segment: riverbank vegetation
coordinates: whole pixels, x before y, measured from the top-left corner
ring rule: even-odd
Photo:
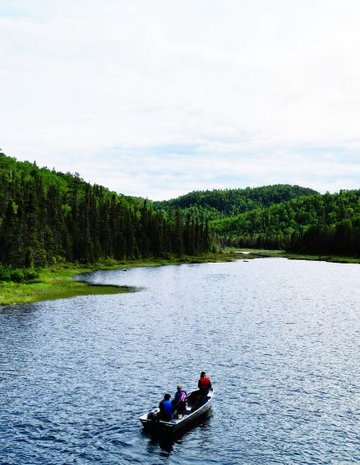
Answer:
[[[111,294],[127,292],[134,290],[125,286],[116,286],[106,285],[102,286],[94,285],[82,281],[74,280],[74,276],[91,270],[87,268],[72,266],[74,267],[55,267],[39,270],[36,278],[30,281],[14,282],[12,281],[2,282],[0,286],[0,305],[20,304],[38,302],[38,301],[72,297],[81,295],[104,294]]]
[[[72,279],[79,273],[96,269],[211,261],[225,261],[243,257],[248,258],[276,256],[357,263],[360,259],[360,190],[342,191],[336,194],[320,194],[314,190],[298,186],[278,185],[253,188],[204,191],[196,191],[169,201],[155,202],[145,199],[126,196],[110,191],[105,187],[87,183],[77,174],[64,173],[37,167],[36,163],[22,162],[0,153],[0,304],[26,302],[84,294],[124,292],[129,290],[115,286],[96,287]],[[253,249],[242,255],[236,250],[217,253],[227,247]],[[276,252],[258,249],[276,249]]]
[[[137,288],[124,286],[94,285],[85,281],[85,275],[83,280],[78,280],[79,275],[97,270],[124,269],[135,267],[192,264],[215,262],[224,262],[238,260],[247,260],[259,258],[281,258],[307,260],[317,260],[344,263],[360,263],[360,257],[356,258],[340,256],[296,254],[287,253],[282,250],[254,249],[243,249],[229,248],[221,252],[204,254],[200,256],[191,256],[175,257],[167,259],[152,259],[121,261],[107,260],[84,267],[78,264],[66,264],[56,265],[35,271],[21,269],[17,270],[25,274],[29,271],[28,279],[24,279],[20,281],[0,280],[0,305],[32,303],[44,300],[48,300],[86,295],[113,294],[138,291]]]
[[[360,257],[360,190],[344,190],[334,194],[320,194],[312,190],[296,186],[280,185],[255,188],[228,190],[199,191],[165,202],[155,202],[155,208],[171,209],[179,207],[187,211],[196,212],[209,220],[209,230],[216,234],[221,246],[225,246],[276,249],[283,249],[288,253],[308,254],[314,256],[322,255]]]
[[[86,266],[78,264],[59,264],[40,269],[11,269],[17,272],[16,276],[21,275],[23,279],[9,280],[6,275],[0,276],[0,305],[19,304],[85,295],[113,294],[136,291],[138,288],[110,285],[95,285],[86,282],[85,277],[79,280],[79,275],[97,270],[126,269],[133,267],[171,265],[223,261],[229,261],[240,258],[236,251],[229,251],[225,253],[210,253],[199,256],[186,256],[164,259],[141,259],[118,261],[108,259]],[[9,267],[2,267],[3,271]]]

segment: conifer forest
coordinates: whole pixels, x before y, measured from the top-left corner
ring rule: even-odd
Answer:
[[[200,255],[224,246],[281,249],[292,252],[318,254],[339,254],[360,257],[360,190],[341,191],[334,194],[321,194],[305,187],[286,185],[277,185],[252,188],[203,191],[195,191],[172,200],[157,202],[137,197],[126,196],[112,191],[103,186],[89,184],[77,174],[63,173],[37,166],[35,162],[21,162],[0,152],[0,266],[31,269],[66,262],[90,264],[104,259],[127,260],[146,258],[165,258],[173,256]]]
[[[178,209],[171,212],[155,211],[147,200],[128,197],[112,192],[100,185],[92,185],[82,179],[79,175],[65,174],[37,167],[36,163],[20,162],[13,158],[0,154],[0,263],[17,267],[41,267],[64,261],[71,262],[94,263],[100,259],[111,258],[117,260],[187,254],[192,255],[201,254],[210,248],[208,225],[189,214],[185,214]]]

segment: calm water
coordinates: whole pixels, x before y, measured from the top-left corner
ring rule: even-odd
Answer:
[[[89,276],[90,281],[142,286],[142,291],[130,294],[84,297],[0,309],[0,465],[105,464],[360,464],[360,266],[274,259],[262,259],[232,263],[171,266],[95,273]],[[138,416],[158,403],[165,391],[173,392],[180,381],[188,390],[195,386],[200,370],[207,370],[217,391],[212,413],[202,424],[171,443],[159,442],[143,434]]]

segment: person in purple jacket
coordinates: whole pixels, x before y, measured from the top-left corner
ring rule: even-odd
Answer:
[[[187,394],[186,392],[181,385],[177,385],[177,391],[175,394],[173,402],[173,407],[181,416],[185,410],[186,406]]]

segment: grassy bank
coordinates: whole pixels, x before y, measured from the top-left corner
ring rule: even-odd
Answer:
[[[124,261],[118,262],[111,260],[98,263],[87,267],[70,264],[64,264],[40,270],[38,278],[32,282],[26,283],[0,282],[0,305],[20,304],[85,295],[115,294],[120,293],[131,292],[137,289],[124,286],[106,285],[95,285],[81,281],[74,280],[74,277],[80,274],[97,270],[129,268],[133,267],[148,266],[155,266],[185,263],[199,263],[213,261],[226,261],[238,258],[234,253],[230,252],[225,254],[210,254],[198,257],[188,257],[165,259],[155,259]]]
[[[112,294],[132,291],[129,288],[109,285],[103,286],[93,285],[73,280],[74,276],[87,271],[91,271],[90,269],[81,267],[65,267],[63,268],[57,267],[39,271],[39,276],[34,282],[24,283],[4,282],[0,283],[0,305],[19,304],[36,302],[46,300],[65,298],[83,295],[100,294]]]
[[[137,289],[124,286],[106,285],[93,285],[85,282],[74,280],[75,276],[83,273],[98,270],[127,268],[145,266],[155,266],[188,263],[223,262],[241,259],[247,259],[271,257],[279,257],[291,259],[318,260],[345,263],[360,263],[360,258],[294,254],[287,253],[278,250],[238,249],[228,249],[221,253],[214,253],[196,257],[186,257],[166,259],[155,259],[124,261],[120,262],[112,261],[102,262],[88,267],[66,264],[41,270],[36,281],[28,283],[0,282],[0,305],[31,303],[46,300],[65,298],[83,295],[115,294],[133,291]]]

